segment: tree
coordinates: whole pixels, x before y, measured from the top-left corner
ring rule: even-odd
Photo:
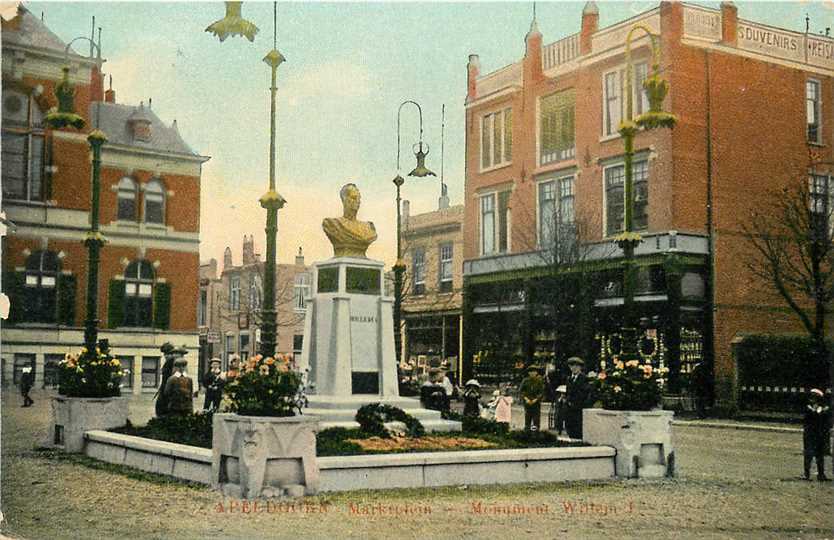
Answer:
[[[816,354],[822,363],[830,362],[825,338],[825,327],[834,293],[834,209],[834,186],[830,175],[815,172],[822,163],[812,157],[808,176],[781,189],[768,191],[763,211],[753,212],[748,223],[742,225],[743,235],[754,254],[746,261],[747,270],[773,288],[798,318],[811,339]]]

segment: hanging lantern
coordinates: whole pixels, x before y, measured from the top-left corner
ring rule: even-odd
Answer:
[[[426,152],[423,151],[423,143],[421,142],[414,146],[419,146],[419,148],[415,155],[417,159],[417,166],[409,174],[409,176],[420,177],[433,176],[437,177],[435,173],[426,168],[425,163],[425,159],[429,152],[429,147],[426,143]]]
[[[643,81],[643,87],[646,91],[649,104],[649,111],[642,114],[635,119],[636,124],[644,129],[661,128],[673,128],[676,123],[676,118],[673,114],[662,111],[662,104],[669,90],[669,83],[659,75],[659,65],[655,63],[652,70],[652,74]]]
[[[257,26],[241,17],[241,1],[226,1],[226,14],[224,18],[209,25],[204,31],[211,33],[216,36],[223,42],[229,35],[234,36],[240,35],[245,36],[251,43],[259,30]]]
[[[63,77],[60,83],[56,86],[54,91],[58,104],[57,110],[53,108],[46,116],[45,121],[52,129],[58,129],[69,126],[73,127],[80,130],[84,127],[85,123],[84,119],[74,112],[74,99],[75,91],[69,80],[69,66],[63,66]]]

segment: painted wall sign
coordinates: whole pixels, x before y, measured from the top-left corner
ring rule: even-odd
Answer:
[[[719,41],[721,38],[721,17],[719,12],[710,11],[690,6],[684,6],[684,36],[713,41]]]

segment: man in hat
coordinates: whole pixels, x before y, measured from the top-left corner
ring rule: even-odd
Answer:
[[[541,404],[544,394],[545,385],[544,380],[539,372],[540,367],[536,365],[531,365],[528,369],[528,375],[522,382],[520,386],[520,392],[523,399],[523,403],[525,412],[525,431],[538,431],[540,428]]]
[[[20,389],[24,402],[22,407],[30,407],[34,402],[29,395],[29,393],[34,384],[34,376],[31,366],[27,366],[22,369],[20,380]]]
[[[221,370],[221,360],[218,358],[212,358],[210,362],[210,369],[203,379],[203,384],[205,388],[205,393],[204,410],[209,411],[218,411],[222,397],[223,388],[225,385],[226,379],[225,375]]]
[[[587,406],[590,399],[590,387],[587,378],[583,372],[584,362],[580,357],[570,357],[567,362],[571,372],[566,384],[565,403],[565,425],[568,436],[575,439],[582,439],[582,409]]]
[[[164,360],[161,370],[161,376],[160,385],[155,395],[156,402],[155,405],[155,413],[158,418],[166,415],[168,411],[168,406],[166,398],[164,394],[164,389],[168,379],[173,374],[175,357],[174,352],[175,348],[170,342],[166,342],[161,346],[160,351],[162,352]]]
[[[174,373],[170,376],[165,384],[163,394],[167,403],[167,413],[170,415],[183,416],[193,413],[193,381],[184,373],[188,362],[184,357],[185,352],[184,348],[174,349],[176,357],[174,361]]]
[[[804,412],[803,439],[804,469],[804,480],[810,480],[811,461],[816,460],[817,468],[817,480],[822,481],[828,481],[824,469],[824,455],[828,453],[829,431],[831,424],[831,409],[825,401],[825,397],[822,390],[815,388],[810,391],[809,400]]]

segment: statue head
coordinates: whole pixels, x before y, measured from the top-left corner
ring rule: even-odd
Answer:
[[[344,217],[350,219],[355,219],[361,203],[361,195],[357,186],[351,182],[343,186],[340,191],[340,197],[342,201],[344,210],[343,213]]]

